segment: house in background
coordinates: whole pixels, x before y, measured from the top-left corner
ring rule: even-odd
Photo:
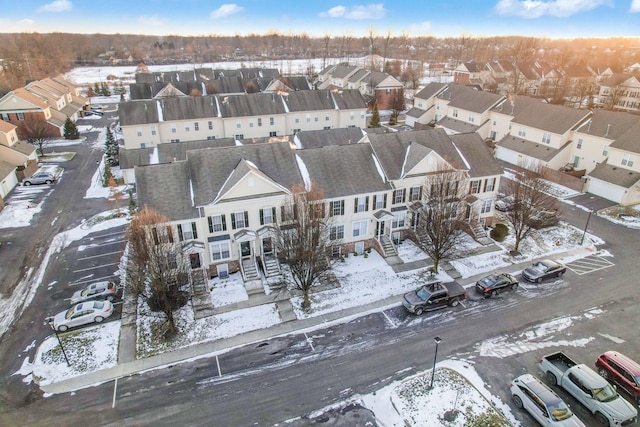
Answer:
[[[596,98],[596,105],[600,106],[607,109],[611,109],[619,111],[636,112],[640,112],[640,81],[637,76],[629,74],[615,74],[610,77],[600,82],[599,94]]]
[[[22,180],[23,178],[32,176],[38,168],[37,162],[38,162],[37,150],[36,146],[27,143],[23,141],[19,140],[17,133],[17,127],[13,124],[0,120],[0,161],[7,163],[15,168],[18,180]]]

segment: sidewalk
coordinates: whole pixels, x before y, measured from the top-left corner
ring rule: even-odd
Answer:
[[[192,359],[211,356],[236,347],[284,335],[327,326],[331,323],[339,321],[345,322],[353,318],[400,305],[402,295],[395,295],[369,304],[345,309],[306,319],[296,319],[289,300],[266,296],[253,299],[243,303],[243,307],[255,305],[265,301],[276,303],[281,314],[282,322],[267,329],[256,330],[221,340],[200,344],[145,358],[134,360],[134,353],[129,353],[126,361],[120,353],[119,364],[114,367],[77,376],[56,383],[40,386],[45,393],[64,393],[116,379],[122,377]],[[122,325],[120,346],[125,342],[132,352],[135,348],[135,322],[128,319]],[[554,255],[554,258],[562,258],[579,255],[588,255],[594,250],[582,247]],[[532,260],[521,262],[514,261],[510,272],[516,272],[530,265]],[[482,273],[465,279],[463,285],[472,285],[487,272]],[[428,266],[425,262],[410,263],[415,269]],[[482,249],[484,253],[494,251],[496,247],[489,246]]]

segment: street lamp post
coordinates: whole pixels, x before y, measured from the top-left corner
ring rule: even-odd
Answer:
[[[68,367],[71,367],[70,363],[65,351],[64,347],[60,338],[57,330],[54,326],[52,318],[47,318],[47,322],[50,326],[54,332],[59,344],[66,362]]]
[[[433,338],[436,345],[435,349],[433,365],[430,387],[432,390],[433,386],[435,373],[437,356],[438,346],[438,344],[442,341],[440,337],[438,336],[437,336]]]
[[[590,208],[588,215],[581,240],[580,246],[582,246],[582,245],[584,241],[587,230],[587,229],[591,215],[593,212]]]

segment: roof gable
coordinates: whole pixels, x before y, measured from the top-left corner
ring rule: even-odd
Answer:
[[[213,203],[239,199],[259,197],[263,195],[282,193],[289,194],[289,190],[275,182],[263,173],[252,163],[243,158],[231,173],[219,191]]]

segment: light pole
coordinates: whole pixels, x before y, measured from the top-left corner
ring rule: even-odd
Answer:
[[[437,354],[438,348],[438,344],[442,341],[440,337],[438,336],[437,336],[433,338],[436,345],[435,349],[433,365],[431,380],[430,385],[430,389],[432,389],[433,388],[434,378],[436,366]]]
[[[64,347],[60,338],[57,330],[54,326],[52,318],[47,318],[47,322],[50,326],[54,332],[59,344],[66,362],[68,367],[71,367],[70,363],[65,351]]]
[[[581,247],[584,241],[587,230],[587,229],[591,215],[593,211],[590,208],[587,219],[583,233],[580,245]]]

